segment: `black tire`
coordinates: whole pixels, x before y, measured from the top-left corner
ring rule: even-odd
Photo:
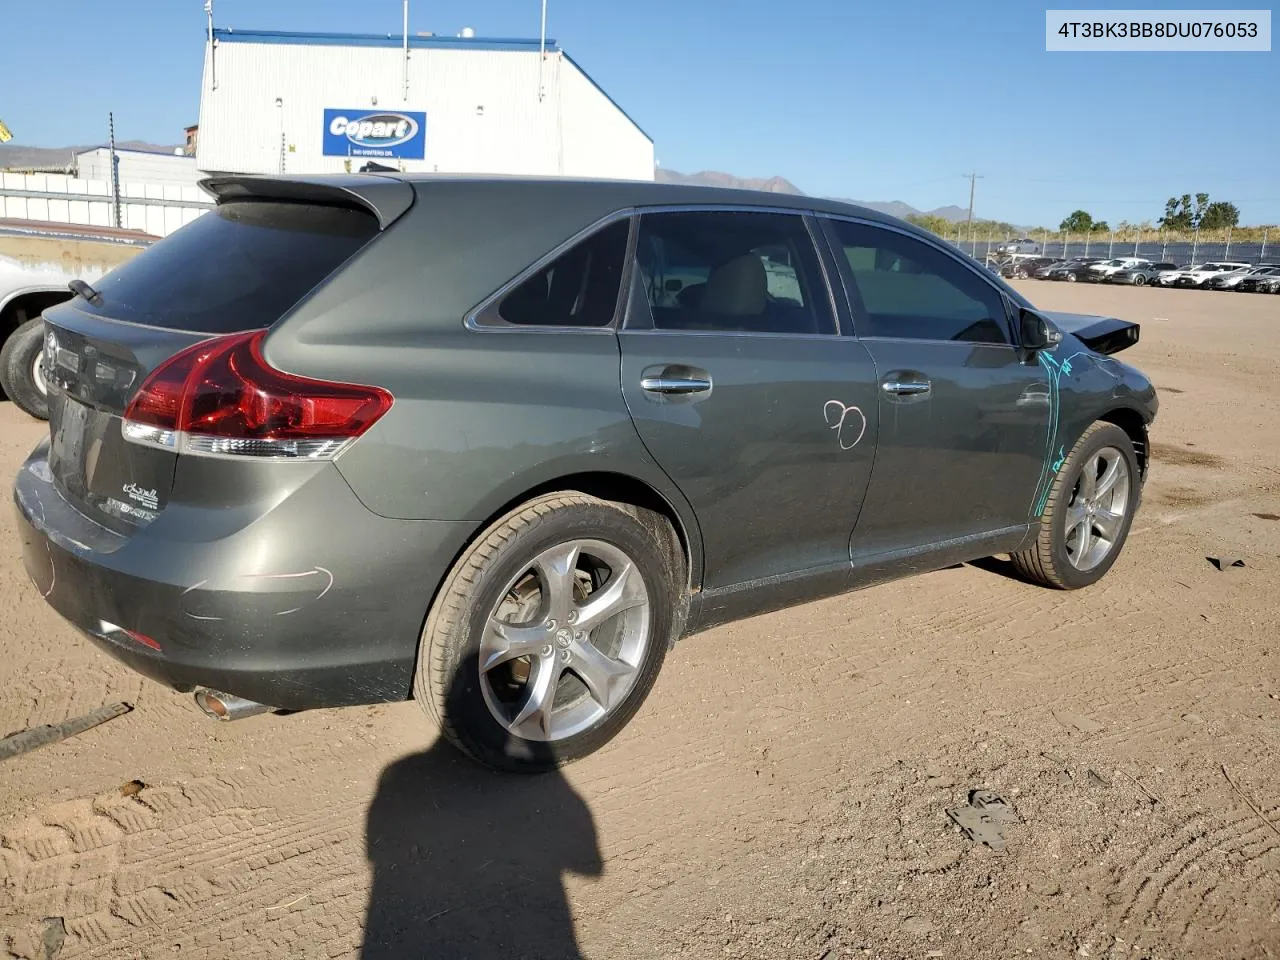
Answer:
[[[1079,278],[1074,272],[1066,274],[1065,279],[1069,282],[1078,282]]]
[[[1108,572],[1123,549],[1140,497],[1142,483],[1132,442],[1123,429],[1111,423],[1099,421],[1092,424],[1078,440],[1052,483],[1036,541],[1027,550],[1010,555],[1016,570],[1031,582],[1057,589],[1077,589],[1092,585]],[[1107,448],[1119,450],[1128,465],[1130,482],[1124,513],[1118,532],[1108,553],[1096,566],[1086,570],[1077,569],[1071,562],[1067,549],[1066,514],[1081,477],[1082,469],[1098,452]]]
[[[1027,279],[1028,275],[1025,269],[1017,269],[1014,274],[1015,278],[1020,279]]]
[[[1147,280],[1144,274],[1136,274],[1133,279],[1133,284],[1136,286],[1142,286],[1146,284]]]
[[[20,324],[16,330],[6,339],[0,351],[0,384],[6,396],[25,412],[38,419],[48,420],[49,412],[47,395],[33,376],[34,367],[41,357],[44,344],[43,320],[38,317]]]
[[[550,770],[598,750],[618,733],[641,706],[654,683],[686,608],[684,556],[668,520],[654,512],[573,492],[561,492],[537,498],[513,510],[486,529],[460,557],[444,581],[428,615],[421,638],[414,687],[415,697],[447,738],[465,754],[492,768],[508,772],[537,773]],[[651,630],[632,688],[612,710],[587,729],[556,741],[538,741],[516,736],[497,720],[486,703],[479,667],[479,653],[484,624],[510,583],[543,551],[579,537],[602,541],[623,551],[635,565],[649,592]]]

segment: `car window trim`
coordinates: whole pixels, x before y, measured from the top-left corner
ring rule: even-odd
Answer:
[[[597,219],[557,245],[491,293],[464,315],[463,326],[470,331],[480,333],[596,334],[601,335],[614,335],[629,302],[630,277],[637,227],[634,207],[626,207],[611,212]],[[621,220],[629,220],[625,258],[613,314],[607,324],[593,325],[517,324],[506,320],[498,314],[500,303],[508,294],[575,247]]]
[[[844,323],[823,246],[825,239],[816,221],[817,213],[809,208],[746,204],[647,204],[634,207],[635,221],[632,232],[637,247],[641,223],[645,214],[721,212],[728,213],[757,213],[782,214],[799,218],[811,243],[811,247],[819,268],[819,281],[823,289],[814,292],[818,298],[825,292],[832,327],[829,333],[803,333],[714,330],[669,330],[653,327],[651,313],[644,322],[635,323],[631,311],[631,285],[634,281],[629,279],[624,313],[618,330],[632,333],[678,334],[682,335],[816,339],[829,339],[844,335]],[[628,263],[629,270],[635,270],[634,253]]]
[[[1035,306],[1014,291],[994,282],[988,270],[981,269],[971,259],[930,237],[923,237],[913,231],[902,229],[894,225],[856,216],[824,213],[816,213],[814,217],[821,222],[847,222],[892,232],[928,245],[947,256],[989,287],[999,296],[1005,312],[1004,327],[1009,342],[998,344],[980,342],[904,337],[864,336],[858,333],[859,312],[865,313],[865,306],[853,283],[852,272],[833,228],[825,227],[823,233],[839,271],[853,327],[852,335],[860,340],[879,341],[934,343],[961,343],[974,346],[1002,347],[1013,350],[1020,349],[1013,318],[1016,309],[1036,310]]]

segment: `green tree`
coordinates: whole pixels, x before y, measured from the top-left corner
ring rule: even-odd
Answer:
[[[950,222],[941,217],[929,214],[910,214],[905,219],[909,222],[940,236],[955,236],[957,225]]]
[[[1076,210],[1063,220],[1059,227],[1060,231],[1072,233],[1086,233],[1095,230],[1096,226],[1090,214],[1083,210]]]
[[[1204,210],[1199,222],[1200,227],[1207,230],[1234,227],[1239,224],[1240,212],[1234,204],[1223,201],[1209,203]]]
[[[1098,233],[1106,233],[1110,231],[1110,228],[1106,220],[1101,221],[1094,221],[1091,227],[1091,232]]]
[[[1189,230],[1194,228],[1193,219],[1193,213],[1190,194],[1185,194],[1180,198],[1172,197],[1167,200],[1164,215],[1158,222],[1164,229],[1179,230]]]
[[[1165,213],[1159,222],[1161,227],[1168,229],[1183,230],[1193,230],[1201,227],[1210,228],[1210,224],[1204,221],[1210,207],[1218,207],[1218,204],[1210,204],[1208,193],[1201,192],[1194,195],[1194,202],[1191,194],[1185,194],[1178,198],[1170,198],[1166,203]],[[1219,218],[1227,216],[1228,210],[1222,209],[1214,216]],[[1238,221],[1239,212],[1231,204],[1224,204],[1233,210]],[[1223,220],[1218,226],[1227,226],[1227,221]]]
[[[1205,212],[1209,204],[1209,193],[1197,193],[1195,196],[1195,206],[1193,214],[1193,224],[1196,228],[1200,228],[1203,224],[1203,220]]]

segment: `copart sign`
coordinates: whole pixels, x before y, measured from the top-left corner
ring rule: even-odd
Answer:
[[[323,156],[372,157],[418,159],[424,159],[426,116],[424,112],[401,112],[371,110],[367,109],[324,109]]]

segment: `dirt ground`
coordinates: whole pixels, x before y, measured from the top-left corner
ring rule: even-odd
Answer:
[[[1280,954],[1280,297],[1030,283],[1031,296],[1045,308],[1116,314],[1143,323],[1143,342],[1125,355],[1154,378],[1163,399],[1146,499],[1120,562],[1099,586],[1076,593],[1049,592],[1010,579],[1000,562],[952,569],[725,627],[685,641],[673,652],[645,708],[613,745],[558,775],[534,779],[492,776],[452,756],[412,703],[213,724],[185,698],[139,678],[92,650],[43,605],[20,567],[10,510],[0,511],[0,733],[64,719],[121,699],[136,710],[73,739],[0,763],[0,945],[22,958],[349,957],[366,941],[403,944],[365,957],[644,957],[841,958],[1008,957],[1251,958]],[[1002,853],[965,839],[946,816],[979,787],[999,791],[1017,812]],[[9,477],[43,428],[0,403],[0,474]],[[1242,557],[1246,566],[1217,571],[1205,557]]]

